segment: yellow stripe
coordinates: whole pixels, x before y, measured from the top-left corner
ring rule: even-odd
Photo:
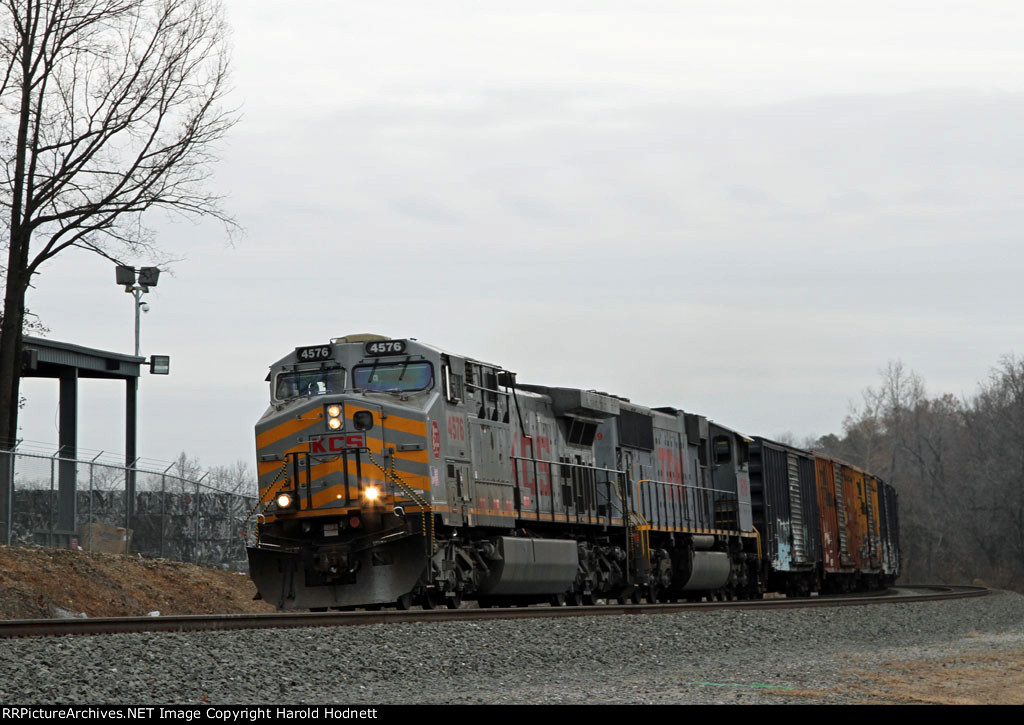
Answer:
[[[320,481],[327,476],[344,472],[341,459],[327,462],[313,466],[310,472],[310,481],[314,484]],[[428,476],[408,473],[396,468],[396,473],[409,488],[424,491],[430,491],[430,482]],[[377,467],[367,461],[363,461],[361,471],[364,488],[369,482],[376,485],[385,485],[387,480]],[[350,478],[349,485],[351,490],[356,490],[358,486],[357,475],[358,471],[355,461],[350,458],[347,467]],[[304,472],[300,471],[300,489],[304,491],[304,487],[306,482]],[[335,484],[343,487],[344,483]],[[314,498],[319,494],[314,493]],[[400,488],[397,493],[401,494]]]
[[[420,436],[426,437],[426,422],[407,418],[386,412],[383,427],[380,412],[371,408],[361,408],[358,404],[346,403],[345,408],[346,419],[351,421],[354,414],[366,410],[372,414],[374,426]]]
[[[260,476],[279,470],[284,463],[283,454],[295,452],[308,452],[309,443],[299,443],[285,451],[282,455],[282,460],[270,461],[258,461],[257,469]],[[393,454],[397,460],[426,465],[429,463],[427,451],[404,451]],[[376,454],[380,453],[381,445],[380,439],[368,439],[368,442],[372,440],[375,446],[371,447],[371,452]],[[413,474],[405,474],[402,469],[397,468],[399,475],[415,475]],[[366,459],[366,464],[375,468],[375,466]],[[314,469],[318,465],[324,464],[315,464]],[[336,452],[334,455],[339,456]]]
[[[314,418],[301,418],[289,420],[256,436],[256,446],[257,450],[261,449],[288,436],[299,432],[322,420],[324,415],[321,410]]]
[[[299,443],[287,449],[282,454],[282,460],[270,461],[258,461],[257,466],[259,475],[262,476],[270,472],[276,472],[281,468],[284,463],[284,457],[291,453],[300,452],[305,452],[309,446],[305,443]],[[291,461],[288,461],[288,471],[291,471]]]
[[[426,436],[427,427],[425,422],[401,417],[395,415],[389,414],[386,419],[384,428],[394,430],[422,437]]]
[[[480,516],[514,517],[517,515],[513,512],[509,512],[491,509],[470,509],[469,513]]]
[[[375,466],[365,464],[362,469],[362,486],[373,485],[383,487],[389,484]],[[313,493],[314,506],[319,506],[336,498],[339,491],[344,491],[344,482],[340,482]],[[340,462],[332,462],[313,467],[311,474],[311,480],[314,484],[328,475],[340,473],[342,469]],[[410,489],[429,492],[430,482],[428,477],[398,472],[402,480]],[[351,494],[357,497],[359,488],[354,461],[350,461],[348,466],[350,475],[349,488]],[[300,479],[297,494],[304,503],[307,499],[305,476],[300,472]],[[395,497],[406,499],[406,495],[399,487],[395,486]],[[261,489],[261,495],[265,492],[267,487]],[[333,491],[329,496],[327,491]]]
[[[386,495],[371,503],[359,497],[358,489],[351,488],[350,492],[355,498],[345,503],[344,496],[344,485],[334,486],[314,494],[313,499],[313,508],[308,508],[304,490],[298,495],[300,508],[297,512],[279,513],[267,516],[268,522],[279,516],[285,518],[297,517],[344,515],[351,511],[389,513],[396,500],[396,496]],[[403,507],[406,513],[415,513],[423,511],[421,506],[412,506],[403,499]],[[432,508],[431,511],[440,511],[440,508]]]
[[[422,450],[420,451],[397,451],[394,455],[395,459],[426,465],[429,463],[427,450]]]
[[[381,414],[378,410],[371,408],[361,407],[357,404],[348,402],[346,401],[344,405],[345,415],[347,420],[352,421],[355,413],[366,411],[371,413],[373,426],[378,428],[381,427]]]
[[[333,473],[341,473],[344,460],[339,454],[332,459],[312,466],[310,472],[310,481],[314,483]],[[425,491],[430,489],[429,476],[413,473],[396,466],[395,473],[407,485],[411,488]],[[378,484],[385,484],[385,478],[378,467],[366,457],[362,461],[362,478]],[[276,472],[282,467],[282,461],[258,462],[258,469],[260,477],[272,472]],[[380,439],[367,439],[369,450],[379,455],[382,447]],[[350,476],[355,477],[358,470],[353,455],[348,460],[348,469]],[[308,450],[308,444],[302,443],[288,449],[285,453],[304,451]],[[299,482],[304,485],[306,481],[305,469],[299,469]],[[395,455],[401,460],[409,460],[399,454]],[[291,465],[289,465],[286,475],[291,475]],[[356,480],[351,480],[349,485],[356,486]],[[261,494],[266,487],[261,487]],[[384,461],[377,459],[385,466]]]
[[[262,476],[272,472],[275,472],[281,468],[285,461],[258,461],[257,465],[258,475]]]
[[[336,502],[344,499],[338,497],[343,497],[345,488],[343,484],[339,484],[327,488],[313,494],[313,508],[322,508],[327,504]],[[349,489],[349,493],[356,499],[354,505],[358,506],[362,505],[359,499],[360,492],[358,488],[350,485]],[[389,496],[385,496],[377,502],[381,504],[387,503],[386,499],[394,497]],[[305,496],[302,496],[302,502],[306,501]]]

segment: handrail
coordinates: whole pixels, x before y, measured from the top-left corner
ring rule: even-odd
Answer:
[[[526,457],[514,456],[509,456],[512,460],[546,464],[557,466],[562,466],[579,468],[583,468],[589,470],[611,473],[618,475],[626,475],[626,472],[615,469],[611,469],[595,466],[591,466],[583,464],[578,464],[569,462],[555,461]]]
[[[733,495],[738,495],[736,491],[732,491],[725,489],[719,489],[701,486],[697,486],[690,484],[681,484],[673,482],[661,481],[650,479],[641,479],[636,482],[637,484],[644,483],[653,483],[668,486],[676,486],[701,491],[708,491]]]

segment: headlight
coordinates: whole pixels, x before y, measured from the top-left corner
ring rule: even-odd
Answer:
[[[282,493],[277,496],[276,501],[278,508],[283,509],[287,508],[291,506],[293,500],[290,494]]]
[[[343,406],[336,404],[329,404],[324,407],[327,428],[332,431],[336,431],[343,428]]]
[[[378,488],[374,486],[369,486],[364,490],[364,495],[367,500],[372,502],[377,500],[379,498],[380,492]]]

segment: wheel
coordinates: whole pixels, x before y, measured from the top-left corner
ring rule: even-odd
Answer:
[[[595,606],[597,603],[597,599],[593,593],[584,593],[582,597],[582,604],[585,606]]]
[[[446,598],[446,606],[450,609],[459,609],[461,605],[462,601],[462,595],[456,591]]]
[[[412,593],[407,593],[400,596],[396,602],[397,609],[405,611],[411,609],[412,603]]]
[[[556,594],[551,597],[551,605],[555,607],[561,607],[566,606],[567,599],[565,594]]]
[[[566,602],[568,606],[582,606],[582,595],[578,592],[574,591],[566,594]]]
[[[424,610],[432,610],[438,608],[440,595],[436,590],[428,590],[423,594],[421,603]]]

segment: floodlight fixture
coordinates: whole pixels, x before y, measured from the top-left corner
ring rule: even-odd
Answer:
[[[123,265],[116,265],[116,281],[119,286],[123,286],[130,287],[134,286],[136,278],[135,268]]]
[[[161,355],[152,355],[149,362],[151,374],[164,375],[169,375],[170,358],[169,356]]]
[[[138,281],[139,285],[143,287],[144,291],[148,291],[148,288],[157,286],[160,273],[159,267],[144,267],[139,270]]]
[[[142,301],[142,295],[149,292],[151,287],[156,287],[161,270],[157,267],[148,267],[136,268],[125,265],[116,265],[116,280],[118,285],[124,287],[126,293],[133,294],[135,305],[135,357],[139,356],[140,346],[139,342],[140,332],[140,312],[149,312],[149,305]]]

